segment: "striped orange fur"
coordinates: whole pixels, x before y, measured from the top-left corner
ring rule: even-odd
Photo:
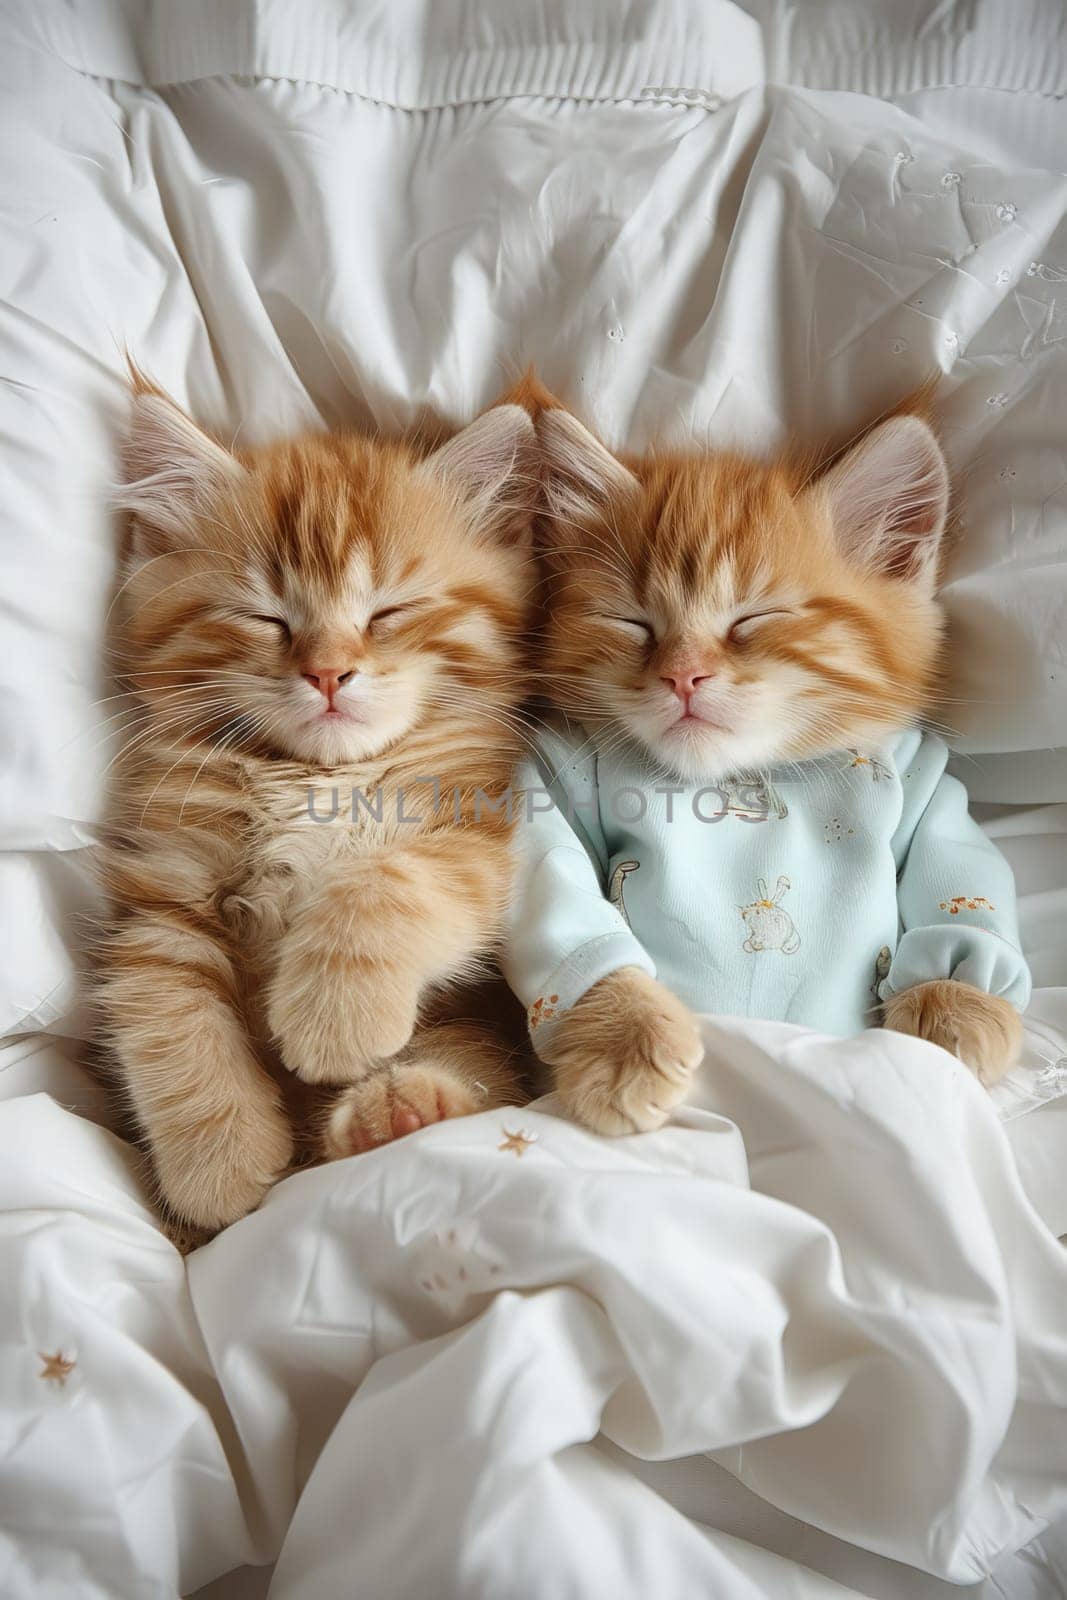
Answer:
[[[439,1118],[502,1102],[517,1091],[500,1047],[464,1028],[461,1050],[443,1033],[436,999],[453,980],[475,972],[494,944],[510,891],[510,821],[481,801],[506,790],[517,747],[521,639],[530,584],[528,534],[533,427],[519,407],[496,407],[428,457],[401,443],[343,434],[310,435],[255,450],[229,451],[200,430],[166,396],[135,372],[120,505],[130,513],[130,550],[116,609],[123,671],[133,698],[113,791],[104,868],[115,916],[103,946],[99,998],[112,1059],[146,1138],[164,1208],[185,1226],[212,1231],[250,1210],[294,1158],[293,1126],[285,1102],[297,1082],[320,1087],[330,1105],[322,1145],[329,1156],[359,1150]]]

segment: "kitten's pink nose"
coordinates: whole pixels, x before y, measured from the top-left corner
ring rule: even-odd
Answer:
[[[338,689],[355,675],[356,669],[337,666],[327,666],[307,663],[301,665],[301,676],[322,694],[331,706]]]
[[[676,673],[665,673],[661,675],[661,681],[670,687],[675,695],[685,704],[700,684],[708,680],[713,675],[709,672],[699,673],[679,669]]]

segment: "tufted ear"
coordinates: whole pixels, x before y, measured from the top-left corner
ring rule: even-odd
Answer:
[[[936,586],[940,545],[947,516],[949,489],[947,469],[938,442],[928,425],[912,415],[893,418],[877,426],[821,479],[836,536],[848,556],[863,568],[917,584],[932,592]]]
[[[241,480],[245,472],[234,456],[197,427],[178,405],[134,371],[131,415],[123,452],[124,477],[113,496],[118,507],[134,515],[133,555],[148,558],[198,541],[200,520],[225,493]]]
[[[529,415],[521,406],[506,404],[490,408],[432,454],[416,469],[417,475],[452,489],[471,514],[476,527],[500,536],[515,536],[519,530],[527,530],[536,502],[536,435]]]
[[[582,522],[602,511],[616,497],[632,493],[638,486],[638,479],[571,413],[561,408],[543,410],[538,419],[537,428],[542,454],[542,472],[548,516],[558,518],[563,525]]]

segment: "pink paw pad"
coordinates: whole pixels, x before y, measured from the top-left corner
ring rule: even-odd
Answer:
[[[419,1130],[424,1124],[423,1120],[419,1113],[407,1106],[397,1105],[392,1109],[391,1122],[392,1133],[394,1138],[399,1138]]]

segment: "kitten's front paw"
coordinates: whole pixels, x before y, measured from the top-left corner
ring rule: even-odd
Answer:
[[[963,1061],[986,1087],[991,1086],[1019,1060],[1023,1039],[1022,1021],[1016,1008],[1003,999],[956,980],[939,980],[917,985],[889,998],[884,1007],[884,1026],[938,1044]]]
[[[475,1090],[444,1067],[431,1064],[413,1064],[380,1070],[342,1093],[330,1111],[323,1138],[323,1150],[327,1161],[364,1152],[390,1142],[420,1128],[448,1118],[473,1114],[485,1106]]]
[[[271,994],[267,1022],[280,1045],[286,1065],[308,1084],[339,1084],[355,1082],[375,1065],[390,1059],[408,1044],[416,1023],[419,994],[417,985],[397,972],[335,952],[325,961],[280,963]]]
[[[207,1116],[182,1131],[171,1127],[165,1140],[153,1141],[153,1159],[160,1192],[174,1224],[167,1229],[176,1240],[200,1241],[256,1209],[271,1186],[284,1174],[294,1154],[291,1132],[283,1109],[265,1100],[261,1105],[243,1103],[227,1117]]]
[[[596,983],[559,1022],[547,1058],[554,1069],[557,1090],[566,1109],[593,1131],[614,1135],[654,1130],[666,1122],[672,1108],[684,1098],[705,1052],[700,1033],[688,1009],[667,989],[638,968],[622,968]]]

